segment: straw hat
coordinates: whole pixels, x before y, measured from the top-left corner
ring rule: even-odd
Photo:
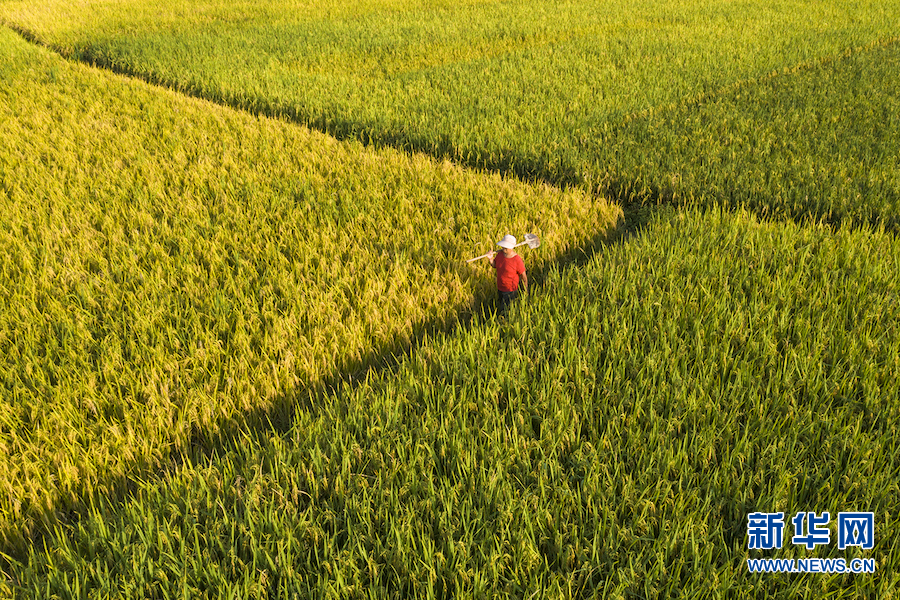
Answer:
[[[511,235],[507,234],[496,244],[502,248],[510,249],[516,246],[517,241],[515,237]]]

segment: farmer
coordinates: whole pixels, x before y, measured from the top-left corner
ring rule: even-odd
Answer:
[[[521,256],[515,252],[516,240],[514,236],[507,234],[496,244],[503,249],[501,252],[491,251],[487,257],[492,267],[496,268],[498,295],[498,314],[503,315],[510,304],[517,296],[520,283],[523,291],[527,293],[528,282],[524,262]]]

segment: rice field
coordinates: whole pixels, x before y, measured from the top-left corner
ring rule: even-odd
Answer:
[[[681,206],[725,206],[749,208],[764,216],[849,226],[865,223],[897,230],[900,214],[900,92],[894,82],[900,67],[900,43],[874,45],[789,74],[766,77],[751,86],[741,86],[707,99],[657,112],[624,125],[619,135],[640,152],[620,153],[620,196],[637,200],[647,198]],[[616,161],[608,150],[597,148],[598,160]]]
[[[549,270],[541,292],[520,303],[507,323],[477,319],[466,331],[428,337],[398,366],[320,395],[281,429],[238,429],[160,480],[142,481],[126,502],[101,500],[76,523],[56,529],[44,548],[33,550],[21,568],[21,597],[67,596],[162,597],[566,597],[891,597],[897,586],[898,439],[893,434],[900,381],[898,281],[900,246],[891,234],[759,222],[748,213],[690,212],[657,214],[643,231],[577,267]],[[875,575],[760,576],[747,574],[746,514],[754,510],[872,510],[876,516]]]
[[[535,0],[468,2],[369,0],[360,3],[98,0],[81,2],[2,0],[0,4],[0,529],[0,595],[26,598],[423,597],[894,597],[896,586],[897,408],[899,359],[896,231],[900,185],[900,50],[895,3],[761,0],[669,3]],[[748,551],[748,513],[872,511],[876,520],[874,549]],[[488,266],[464,264],[505,233],[538,232],[543,245],[525,256],[533,286],[505,322],[482,311],[494,287]],[[875,574],[751,574],[745,561],[761,556],[874,559]]]
[[[896,92],[890,76],[896,71],[895,56],[871,55],[872,48],[896,47],[900,7],[896,3],[827,1],[659,2],[597,0],[577,3],[545,0],[398,3],[392,0],[354,5],[273,1],[256,4],[217,0],[198,3],[86,2],[74,6],[59,0],[44,3],[5,2],[0,17],[68,56],[99,64],[219,102],[267,114],[283,115],[334,135],[425,152],[461,163],[559,183],[587,186],[626,201],[655,202],[654,190],[671,191],[701,204],[768,205],[794,218],[807,214],[836,222],[845,217],[878,221],[883,215],[860,204],[884,188],[896,204],[897,182]],[[825,156],[825,164],[806,164],[821,142],[815,130],[823,125],[840,137],[854,127],[849,115],[833,114],[844,100],[861,104],[867,133],[870,119],[893,118],[886,141],[874,150],[874,173],[843,173]],[[786,189],[792,179],[767,179],[758,164],[761,160],[807,179],[837,184],[839,198],[822,200]],[[846,54],[862,54],[862,70],[855,76],[838,67],[836,96],[813,83],[830,76],[832,65]],[[877,97],[855,96],[852,88],[886,84]],[[711,162],[691,166],[699,173],[679,173],[698,154],[711,153]],[[772,142],[787,137],[797,138],[800,149]],[[796,93],[813,92],[807,103],[795,104]],[[805,79],[810,89],[798,90],[794,79]],[[712,122],[691,119],[714,111]],[[689,177],[685,189],[671,177]],[[632,164],[649,152],[653,160]],[[869,75],[864,68],[873,67],[881,74]],[[758,105],[747,115],[743,105]],[[810,69],[810,76],[790,77]]]
[[[0,119],[0,233],[2,269],[0,324],[3,454],[0,464],[0,540],[14,544],[37,523],[50,522],[91,494],[104,494],[189,442],[192,435],[245,412],[274,406],[292,390],[315,386],[344,372],[352,374],[407,346],[420,331],[449,324],[476,306],[492,282],[463,261],[484,251],[509,228],[541,234],[543,244],[533,258],[539,264],[615,224],[621,211],[596,196],[467,172],[451,164],[389,150],[369,151],[284,122],[257,118],[67,62],[3,29]],[[498,218],[506,210],[515,211],[515,219]]]

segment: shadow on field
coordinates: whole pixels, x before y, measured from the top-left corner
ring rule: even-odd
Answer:
[[[336,390],[353,390],[370,376],[394,370],[409,357],[415,354],[422,340],[440,335],[453,335],[495,318],[495,294],[486,296],[478,296],[471,307],[449,315],[421,323],[414,327],[411,344],[385,344],[373,349],[362,358],[335,367],[331,374],[316,384],[300,387],[276,398],[269,407],[254,410],[238,418],[223,422],[218,432],[211,435],[207,432],[195,430],[189,446],[173,453],[173,458],[180,453],[175,462],[179,464],[187,460],[203,460],[232,443],[240,433],[248,428],[265,429],[284,434],[293,426],[297,411],[314,414],[318,411],[320,397]],[[548,274],[554,268],[580,268],[610,245],[623,243],[641,231],[655,208],[649,207],[635,207],[632,213],[627,212],[617,228],[595,234],[588,243],[569,250],[556,258],[542,261],[539,267],[528,270],[529,284],[529,295],[541,293]],[[490,273],[485,272],[483,277],[490,277]]]
[[[194,425],[189,441],[172,447],[169,453],[159,458],[155,467],[135,469],[129,476],[115,477],[105,480],[100,488],[111,504],[123,503],[136,492],[139,480],[150,478],[164,480],[179,470],[182,465],[209,462],[246,437],[248,432],[287,433],[293,426],[298,413],[317,415],[326,394],[355,389],[370,375],[390,372],[415,353],[423,339],[441,335],[452,335],[494,318],[495,296],[491,294],[477,297],[469,308],[415,325],[409,344],[386,343],[374,348],[362,358],[338,364],[330,374],[319,381],[299,386],[274,398],[268,406],[251,410],[220,422],[214,430],[204,430]],[[89,514],[97,499],[92,491],[84,490],[82,494],[64,499],[60,498],[47,514],[36,517],[38,523],[29,536],[21,531],[0,532],[0,578],[5,573],[15,573],[28,559],[29,548],[42,548],[55,529],[74,525]],[[530,295],[541,293],[548,274],[554,268],[579,268],[611,245],[623,243],[642,229],[654,208],[635,206],[624,215],[617,228],[598,232],[584,245],[571,249],[559,256],[543,260],[534,268],[529,268]],[[491,277],[487,271],[478,276]]]

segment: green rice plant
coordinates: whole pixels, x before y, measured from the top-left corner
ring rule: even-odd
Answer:
[[[342,136],[417,149],[478,165],[606,190],[628,201],[666,200],[690,206],[745,206],[762,215],[797,218],[805,227],[699,210],[660,215],[637,236],[600,254],[582,270],[552,271],[551,260],[615,221],[618,213],[596,196],[474,173],[424,157],[342,143],[274,119],[253,117],[69,64],[0,29],[0,450],[0,534],[5,563],[0,595],[165,597],[610,596],[890,596],[896,584],[895,532],[897,383],[897,250],[893,235],[869,227],[897,225],[896,6],[864,2],[693,4],[501,2],[489,6],[372,2],[358,6],[264,3],[0,3],[1,20],[73,56],[253,111],[299,119]],[[876,576],[756,577],[745,570],[747,513],[757,510],[873,510],[876,514]],[[491,289],[487,273],[454,267],[506,230],[541,232],[545,247],[530,265],[548,271],[541,293],[520,305],[507,324],[481,323],[454,336],[425,337],[395,371],[364,371],[465,310]],[[279,435],[252,417],[294,407],[295,427]],[[328,391],[320,383],[350,376],[354,384]],[[836,231],[811,221],[861,225]]]
[[[241,427],[160,480],[141,482],[128,502],[100,500],[82,519],[59,527],[14,570],[10,588],[20,597],[264,597],[365,598],[410,597],[736,597],[889,597],[898,582],[895,514],[898,501],[897,398],[900,375],[898,279],[900,244],[882,231],[763,222],[745,212],[693,211],[660,213],[639,234],[607,247],[582,267],[551,269],[541,290],[521,300],[506,323],[479,319],[449,335],[428,336],[396,369],[370,373],[365,380],[317,395],[287,432]],[[878,565],[875,575],[762,575],[748,573],[747,522],[749,512],[873,511],[876,519],[875,549],[838,551],[835,543],[809,552],[787,543],[772,556],[873,557]]]
[[[118,493],[219,424],[282,409],[295,391],[360,371],[407,347],[421,331],[448,326],[483,299],[493,286],[487,268],[466,266],[463,260],[491,246],[505,231],[539,233],[544,244],[528,261],[533,268],[615,224],[621,212],[599,197],[464,170],[449,163],[389,150],[370,151],[276,119],[259,118],[75,64],[0,28],[0,310],[0,544],[5,552],[22,549],[31,535],[94,498]]]
[[[641,151],[629,154],[613,146],[614,156],[598,145],[598,170],[607,158],[619,183],[628,188],[619,195],[688,204],[743,206],[774,217],[821,220],[835,224],[880,223],[895,229],[900,221],[900,93],[895,80],[900,64],[900,44],[874,44],[859,52],[850,52],[812,67],[788,73],[775,73],[749,84],[691,103],[649,113],[622,125],[616,137],[628,141]]]
[[[753,0],[748,2],[680,0],[676,2],[516,0],[482,3],[372,1],[364,3],[274,1],[254,4],[229,0],[146,2],[7,1],[0,6],[0,19],[68,55],[221,102],[268,114],[284,115],[341,137],[402,147],[474,165],[560,183],[586,185],[644,201],[657,195],[702,196],[701,201],[765,206],[774,212],[837,219],[895,219],[897,119],[880,120],[896,113],[895,50],[869,52],[896,44],[900,8],[896,3],[874,2]],[[863,53],[848,64],[839,58],[847,51]],[[878,139],[873,155],[855,153]],[[858,206],[862,197],[873,198],[874,207]],[[855,112],[844,118],[841,106]],[[858,129],[852,122],[865,113]],[[879,204],[882,190],[890,199]]]

